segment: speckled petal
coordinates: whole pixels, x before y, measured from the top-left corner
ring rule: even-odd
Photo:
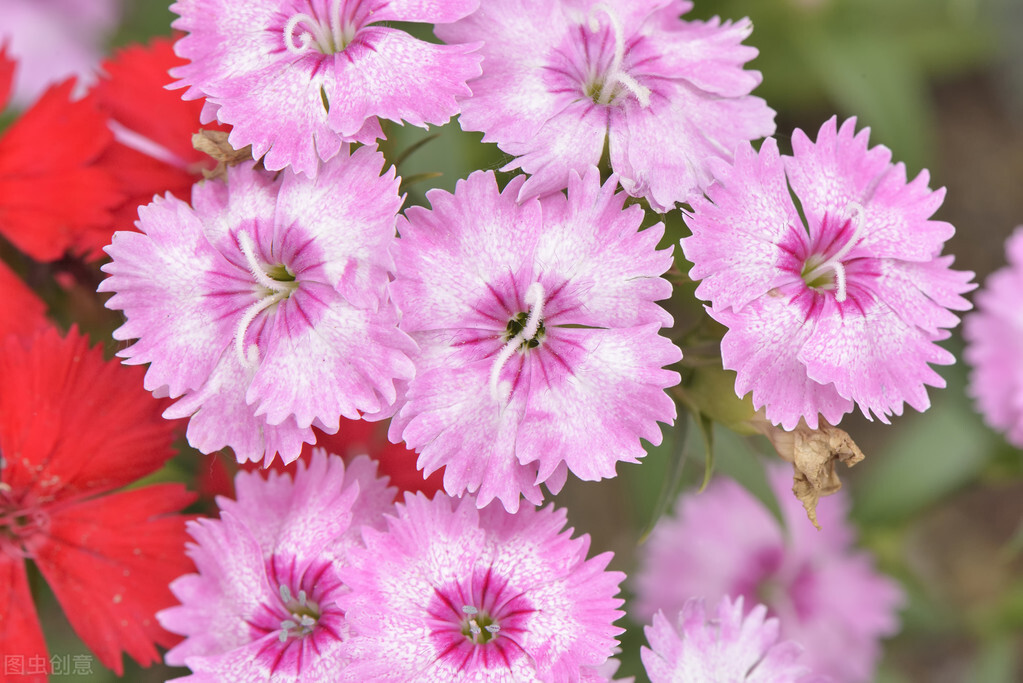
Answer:
[[[114,260],[101,268],[110,276],[100,284],[99,291],[116,293],[106,304],[108,308],[124,311],[128,320],[112,335],[119,340],[137,339],[136,343],[118,353],[130,364],[151,363],[145,378],[145,388],[151,392],[166,386],[168,394],[175,397],[202,386],[231,340],[237,319],[252,296],[253,286],[246,273],[224,258],[206,239],[201,220],[186,203],[169,195],[140,210],[139,232],[117,232],[106,251]],[[213,295],[220,295],[215,302],[210,300]]]
[[[692,201],[693,213],[684,217],[693,235],[681,241],[686,258],[694,264],[689,276],[700,282],[695,295],[711,303],[715,311],[730,307],[740,310],[749,303],[792,278],[778,267],[783,254],[778,244],[791,230],[806,231],[790,197],[776,141],[772,138],[765,141],[758,155],[749,145],[742,145],[737,151],[734,167],[719,163],[717,173],[719,182],[708,190],[709,199],[697,198]]]
[[[739,315],[730,309],[710,313],[714,318],[729,328],[721,343],[722,360],[725,368],[737,371],[736,395],[743,396],[751,391],[754,408],[765,408],[768,420],[788,430],[793,430],[803,417],[811,428],[817,429],[819,412],[830,424],[837,424],[843,415],[853,409],[853,401],[841,395],[833,385],[816,382],[808,378],[806,365],[797,357],[800,349],[818,333],[814,321],[807,321],[798,307],[790,305],[787,299],[798,295],[789,291],[763,297],[747,305]]]

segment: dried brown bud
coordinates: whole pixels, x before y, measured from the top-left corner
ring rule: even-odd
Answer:
[[[866,457],[846,432],[821,420],[819,429],[810,429],[802,419],[794,430],[786,431],[769,423],[760,412],[752,422],[755,428],[768,437],[781,457],[793,464],[793,492],[802,503],[811,522],[819,529],[816,514],[816,507],[820,498],[836,492],[842,487],[835,468],[837,461],[851,467]]]
[[[207,179],[226,176],[226,168],[252,159],[251,144],[240,150],[233,149],[228,140],[228,132],[200,129],[198,133],[192,135],[192,144],[195,149],[208,155],[219,163],[211,170],[203,169],[203,174]]]

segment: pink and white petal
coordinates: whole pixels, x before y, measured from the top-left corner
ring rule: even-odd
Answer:
[[[290,418],[301,428],[307,428],[317,421],[332,433],[338,430],[340,416],[358,420],[360,411],[379,412],[397,401],[394,379],[411,379],[416,371],[410,358],[415,352],[415,343],[397,327],[397,315],[392,307],[374,311],[355,308],[340,298],[326,285],[304,282],[299,289],[279,304],[270,322],[265,346],[261,341],[262,358],[245,395],[246,402],[255,408],[255,417],[264,416],[269,425],[280,425]]]
[[[317,639],[314,646],[307,639],[290,641],[287,646],[279,643],[279,632],[272,632],[256,639],[242,647],[209,656],[190,658],[183,663],[194,672],[190,676],[174,679],[175,683],[219,683],[230,680],[234,683],[262,683],[269,681],[276,683],[333,683],[338,680],[339,672],[345,669],[347,661],[342,652],[342,642],[340,638],[326,637]]]
[[[656,333],[660,325],[654,323],[637,327],[608,330],[560,328],[550,331],[541,348],[527,352],[527,365],[529,377],[527,409],[517,434],[516,453],[522,464],[539,463],[538,481],[544,481],[563,460],[575,475],[584,480],[597,480],[614,476],[617,462],[637,462],[645,453],[640,437],[656,445],[662,440],[658,422],[673,423],[676,415],[675,405],[663,390],[680,382],[679,374],[661,368],[680,360],[682,354],[673,343]]]
[[[572,100],[550,92],[547,70],[550,54],[566,37],[569,26],[559,3],[524,0],[485,0],[478,11],[454,24],[436,26],[435,33],[447,43],[473,43],[481,40],[486,41],[480,51],[485,60],[484,75],[470,82],[473,97],[463,100],[459,122],[464,130],[483,131],[485,142],[527,141],[534,137],[544,123],[563,109]]]
[[[927,220],[942,203],[944,190],[932,191],[928,188],[928,174],[923,172],[907,185],[904,165],[891,165],[891,150],[881,145],[868,149],[869,128],[855,133],[856,118],[849,118],[837,129],[837,118],[833,117],[821,127],[815,143],[797,128],[792,137],[794,156],[785,159],[785,167],[793,190],[803,206],[813,241],[826,216],[861,221],[860,234],[862,239],[850,254],[850,259],[859,255],[896,258],[909,261],[929,261],[937,255],[954,230],[949,223]]]
[[[772,134],[775,130],[774,113],[760,97],[722,98],[705,93],[683,82],[663,82],[654,87],[648,108],[631,99],[612,115],[609,131],[610,140],[609,151],[612,168],[620,175],[623,188],[632,195],[646,197],[657,211],[668,211],[677,202],[691,202],[709,188],[714,176],[708,161],[717,157],[731,162],[736,147]]]
[[[275,224],[278,232],[299,225],[306,239],[314,241],[315,249],[296,250],[296,258],[286,260],[294,273],[313,270],[325,276],[325,283],[333,287],[353,305],[364,308],[377,308],[383,298],[389,272],[394,270],[392,253],[395,235],[395,220],[402,203],[393,167],[381,176],[385,160],[374,147],[362,146],[350,156],[347,149],[322,166],[316,178],[310,181],[292,173],[285,173],[276,207]]]
[[[689,276],[700,281],[696,294],[718,312],[730,307],[738,311],[792,277],[778,266],[786,255],[779,245],[791,231],[802,233],[804,229],[790,197],[775,139],[767,139],[757,154],[748,143],[737,148],[734,166],[719,164],[718,182],[708,190],[709,200],[699,197],[692,201],[693,212],[685,220],[693,235],[680,241],[686,258],[694,264]]]
[[[290,58],[287,54],[274,58],[270,56],[280,52],[283,45],[283,33],[278,33],[271,28],[281,23],[281,3],[275,0],[252,0],[246,3],[242,12],[239,5],[231,0],[177,0],[169,9],[180,16],[172,22],[172,27],[187,34],[178,39],[174,44],[175,54],[191,63],[172,68],[169,75],[180,80],[169,87],[189,86],[182,98],[191,100],[217,93],[218,86],[233,75],[255,72],[265,68],[269,57],[277,64]]]
[[[1014,251],[1014,243],[1023,243],[1019,237],[1023,232],[1018,230],[1007,245],[1007,256],[1012,266],[992,273],[976,298],[978,310],[964,318],[964,334],[967,344],[964,354],[972,369],[969,392],[976,400],[981,412],[994,428],[1008,432],[1008,439],[1017,446],[1023,446],[1023,309],[1019,305],[1019,292],[1023,290],[1023,278]]]
[[[794,429],[802,417],[812,429],[818,428],[818,413],[834,426],[853,406],[853,400],[841,395],[834,385],[811,379],[798,353],[810,340],[822,335],[816,330],[817,322],[807,319],[804,306],[790,293],[775,292],[751,302],[738,314],[732,308],[718,311],[707,309],[711,316],[729,328],[721,343],[723,368],[737,371],[736,394],[741,397],[751,391],[754,409],[764,408],[767,420],[788,430]]]
[[[565,283],[540,280],[551,299],[545,307],[544,316],[548,325],[580,324],[605,327],[625,327],[654,322],[666,327],[672,325],[672,318],[656,301],[671,296],[671,284],[659,276],[671,267],[672,249],[656,250],[665,228],[660,222],[637,233],[643,217],[642,207],[633,206],[623,211],[625,193],[615,194],[617,179],[612,177],[601,187],[598,170],[592,166],[581,179],[575,172],[570,173],[568,198],[558,192],[541,200],[544,226],[533,258]]]
[[[171,419],[190,417],[186,437],[191,446],[207,454],[231,446],[239,463],[264,461],[268,465],[278,452],[286,464],[299,457],[303,443],[315,443],[315,436],[310,426],[299,427],[292,416],[277,425],[270,426],[263,417],[255,417],[255,409],[245,401],[245,393],[255,370],[242,367],[233,346],[224,350],[217,365],[204,385],[186,394],[163,413],[164,418]]]
[[[823,297],[823,307],[818,313],[815,333],[802,340],[798,358],[803,363],[810,378],[823,384],[833,384],[839,394],[854,401],[868,418],[872,411],[881,421],[887,423],[889,414],[901,415],[904,402],[921,412],[930,406],[925,385],[943,388],[946,382],[927,364],[950,364],[954,362],[952,354],[933,343],[930,337],[918,328],[905,322],[900,315],[883,301],[851,289],[847,301],[839,303],[830,297]]]
[[[264,245],[271,245],[274,235],[274,225],[273,218],[281,184],[272,175],[243,164],[227,168],[227,182],[209,180],[195,184],[192,191],[192,205],[197,215],[201,217],[203,230],[207,239],[222,256],[247,274],[250,267],[239,247],[238,234],[243,231],[251,235],[258,251]],[[251,276],[247,275],[249,282],[253,281]]]
[[[251,144],[253,158],[262,158],[264,168],[274,171],[290,166],[297,172],[314,177],[321,159],[328,160],[337,154],[344,140],[351,139],[362,127],[366,117],[359,120],[346,136],[329,123],[322,92],[331,88],[331,80],[321,68],[322,56],[299,56],[289,65],[271,64],[255,72],[241,74],[219,88],[217,94],[209,97],[220,105],[217,116],[220,121],[233,126],[228,138],[233,148],[240,149]]]
[[[197,543],[188,545],[188,553],[194,562],[199,573],[185,575],[171,582],[170,589],[182,604],[159,612],[156,618],[166,630],[189,637],[166,654],[166,662],[173,666],[182,666],[188,658],[209,655],[244,646],[254,638],[254,632],[245,624],[262,612],[264,603],[279,599],[266,577],[264,557],[248,525],[228,512],[218,520],[200,519],[188,523],[188,530]]]
[[[476,492],[476,503],[482,507],[497,497],[508,511],[518,511],[520,495],[535,505],[542,502],[543,496],[537,483],[537,467],[521,465],[515,455],[516,436],[525,409],[523,392],[513,392],[508,403],[503,406],[488,393],[491,360],[485,360],[470,364],[451,365],[442,361],[429,370],[420,365],[416,381],[411,385],[404,408],[395,421],[407,445],[419,453],[418,466],[426,476],[444,466],[444,490],[452,496]]]
[[[330,106],[327,118],[331,127],[343,136],[350,137],[362,127],[366,119],[373,116],[423,127],[427,124],[443,124],[461,110],[456,98],[467,97],[473,93],[465,82],[481,74],[481,56],[475,52],[479,45],[437,45],[418,40],[403,31],[383,27],[371,26],[360,30],[355,41],[342,53],[334,55],[332,74],[322,83]]]
[[[294,478],[270,472],[266,479],[255,472],[240,472],[235,479],[237,502],[224,498],[217,500],[220,508],[246,520],[265,557],[275,555],[301,562],[327,556],[359,542],[359,527],[353,523],[356,507],[382,511],[391,508],[395,490],[376,478],[376,465],[363,455],[356,459],[348,469],[340,457],[328,456],[323,449],[314,449],[308,464],[300,462]],[[360,485],[365,480],[366,490]]]
[[[521,187],[518,197],[519,202],[560,190],[568,187],[570,170],[580,174],[599,163],[608,130],[608,115],[606,109],[587,99],[579,99],[547,120],[534,137],[524,141],[505,141],[500,145],[503,150],[518,157],[501,170],[520,168],[531,175]]]
[[[706,93],[723,97],[736,98],[748,95],[763,80],[760,72],[741,68],[745,63],[755,58],[759,52],[757,48],[741,44],[753,31],[752,23],[747,17],[733,23],[715,17],[708,21],[676,21],[669,29],[651,33],[649,40],[660,47],[657,59],[643,64],[642,71],[646,74],[683,81]],[[773,135],[773,129],[765,135]]]
[[[541,210],[537,201],[516,204],[515,196],[522,182],[514,180],[500,194],[493,172],[477,172],[457,183],[454,196],[439,189],[426,193],[433,209],[411,207],[405,212],[409,220],[399,218],[398,229],[401,234],[396,257],[397,277],[390,287],[391,296],[402,312],[402,328],[409,331],[462,328],[468,325],[487,327],[487,315],[473,309],[487,294],[496,282],[517,283],[522,297],[534,276],[532,265],[534,245],[541,230]],[[508,320],[496,321],[497,330],[503,330]]]
[[[933,338],[938,336],[943,329],[949,329],[958,325],[959,317],[951,310],[968,310],[972,304],[960,295],[971,290],[977,285],[969,282],[973,276],[972,272],[955,271],[950,268],[953,256],[946,256],[925,262],[914,262],[889,259],[870,260],[879,272],[877,277],[865,282],[865,287],[883,301],[908,324],[917,326]],[[846,279],[855,277],[857,260],[847,264]]]
[[[253,297],[253,286],[247,272],[238,270],[210,245],[204,234],[201,221],[187,204],[168,194],[139,209],[141,233],[117,231],[106,251],[114,260],[101,268],[110,276],[99,285],[98,292],[116,292],[106,303],[107,308],[124,311],[127,321],[112,334],[118,340],[138,339],[133,345],[119,352],[129,365],[151,363],[145,377],[145,388],[151,391],[166,387],[168,394],[175,397],[202,386],[213,371],[224,349],[230,345],[238,317]]]
[[[431,23],[441,24],[454,22],[474,12],[479,6],[481,0],[387,0],[385,6],[376,10],[373,15],[374,22],[393,21]]]

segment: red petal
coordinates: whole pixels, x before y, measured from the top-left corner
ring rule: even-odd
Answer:
[[[183,101],[179,91],[170,91],[164,87],[174,80],[168,75],[169,68],[188,63],[174,54],[172,39],[156,38],[147,46],[132,46],[119,51],[115,58],[104,63],[103,69],[109,75],[97,84],[94,91],[102,107],[119,127],[146,141],[142,146],[155,145],[151,153],[118,142],[111,146],[99,163],[116,177],[122,192],[129,198],[115,213],[114,224],[115,229],[130,230],[137,218],[137,207],[151,202],[154,195],[169,192],[186,200],[190,197],[192,185],[203,177],[200,169],[214,167],[213,159],[193,148],[191,138],[200,128],[227,130],[218,124],[199,124],[203,100]]]
[[[181,639],[163,630],[155,619],[155,612],[178,603],[167,586],[174,578],[196,570],[185,554],[185,516],[173,514],[194,500],[195,496],[179,484],[162,484],[113,494],[67,506],[51,513],[48,539],[36,548],[35,561],[53,590],[73,628],[104,665],[122,674],[121,651],[125,652],[144,667],[162,658],[153,643],[169,648]]]
[[[0,140],[0,231],[22,251],[40,261],[56,260],[69,250],[81,250],[78,240],[85,231],[110,224],[110,209],[123,201],[109,172],[90,165],[113,140],[105,119],[91,96],[72,103],[69,98],[73,83],[68,81],[50,89],[10,127]]]
[[[14,674],[18,671],[30,672],[30,658],[43,657],[49,663],[47,650],[27,580],[24,563],[20,558],[12,558],[0,551],[0,664],[8,674]],[[46,683],[47,675],[42,674],[30,676],[10,676],[10,680],[27,683]],[[7,676],[0,680],[9,680]],[[18,664],[21,669],[14,669]]]
[[[46,306],[34,293],[7,265],[0,261],[0,290],[3,294],[3,305],[0,309],[0,340],[10,334],[30,335],[38,330],[44,329],[48,324],[45,316]]]
[[[117,489],[159,469],[173,454],[171,445],[177,425],[160,417],[169,400],[154,400],[143,388],[143,368],[122,366],[115,360],[105,361],[99,348],[88,349],[87,338],[73,330],[63,339],[53,328],[29,338],[10,336],[0,345],[0,448],[8,464],[2,471],[3,480],[19,497],[31,493],[36,503]]]

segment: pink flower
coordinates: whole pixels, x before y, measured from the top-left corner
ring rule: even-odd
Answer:
[[[407,494],[395,517],[387,517],[387,531],[364,528],[365,547],[354,548],[341,575],[352,591],[340,600],[352,632],[343,649],[350,661],[344,680],[439,681],[472,680],[529,681],[568,681],[590,676],[612,656],[621,629],[612,625],[622,615],[616,595],[623,573],[604,571],[612,555],[608,552],[587,560],[589,536],[571,539],[564,510],[523,508],[513,515],[495,504],[479,511],[470,495],[458,501],[439,494],[432,500]]]
[[[519,199],[545,194],[568,186],[570,170],[581,174],[598,163],[607,142],[612,167],[629,195],[644,197],[661,212],[702,192],[713,180],[705,160],[716,157],[731,159],[735,145],[774,133],[773,112],[761,98],[749,96],[761,79],[759,72],[743,70],[742,65],[757,55],[757,49],[741,44],[753,29],[748,18],[735,23],[684,21],[677,17],[692,8],[692,3],[679,0],[617,0],[484,0],[476,13],[451,25],[437,28],[438,36],[449,42],[483,41],[483,76],[470,82],[474,96],[463,101],[460,123],[465,130],[483,131],[485,140],[518,157],[504,169],[521,168],[533,176],[520,190]]]
[[[347,629],[344,613],[337,602],[348,590],[338,574],[359,542],[359,530],[363,524],[382,526],[383,513],[392,507],[394,491],[376,476],[376,465],[366,457],[355,458],[346,469],[341,459],[318,448],[308,465],[300,463],[294,478],[271,471],[265,479],[256,473],[239,472],[235,479],[237,501],[219,497],[220,519],[202,519],[189,523],[189,532],[196,541],[187,549],[199,572],[182,576],[171,583],[171,589],[182,605],[163,610],[157,615],[162,627],[187,638],[165,655],[168,665],[189,667],[194,675],[178,680],[194,682],[236,680],[324,683],[337,681],[346,662],[340,648]]]
[[[651,648],[641,647],[641,655],[645,670],[653,683],[672,683],[680,681],[695,683],[807,683],[828,680],[811,675],[808,668],[798,663],[803,648],[791,641],[779,642],[779,624],[777,619],[766,618],[767,608],[757,604],[747,615],[743,615],[743,598],[732,599],[726,595],[718,604],[714,617],[707,617],[703,600],[695,599],[687,601],[679,614],[677,631],[660,610],[654,615],[652,624],[643,628]]]
[[[657,332],[672,319],[655,301],[669,297],[671,285],[658,276],[671,265],[671,252],[655,250],[663,230],[661,223],[637,233],[644,212],[638,207],[622,210],[625,194],[614,194],[615,178],[600,186],[596,168],[582,178],[572,174],[568,193],[515,203],[524,177],[514,178],[500,194],[493,174],[478,172],[457,184],[454,196],[437,189],[428,194],[433,210],[412,207],[399,222],[398,272],[391,291],[402,313],[401,325],[422,348],[404,404],[392,422],[390,439],[402,438],[420,454],[419,465],[427,474],[445,465],[444,486],[450,495],[476,491],[480,507],[498,497],[510,512],[518,508],[520,493],[535,504],[541,501],[540,482],[557,492],[570,470],[586,481],[614,476],[617,461],[635,462],[645,454],[639,438],[660,443],[659,422],[672,422],[676,408],[663,389],[679,382],[678,374],[661,368],[680,359],[680,350]]]
[[[363,411],[386,416],[398,399],[395,380],[408,380],[415,370],[408,356],[416,347],[397,327],[397,314],[386,296],[396,213],[401,203],[393,170],[381,177],[382,154],[364,146],[349,156],[346,150],[312,181],[286,171],[277,177],[239,166],[230,169],[226,183],[211,180],[194,186],[191,206],[169,194],[140,209],[139,232],[117,232],[107,251],[114,260],[102,269],[111,275],[99,290],[117,292],[106,306],[124,311],[128,321],[113,334],[118,339],[139,339],[120,353],[129,364],[151,363],[144,380],[147,390],[181,399],[167,410],[166,417],[191,417],[187,434],[190,443],[205,454],[230,445],[239,461],[262,460],[269,463],[278,451],[286,462],[298,457],[303,442],[313,442],[313,425],[331,434],[339,429],[339,416],[357,420]]]
[[[743,596],[749,605],[763,602],[781,624],[781,636],[805,646],[804,663],[815,672],[832,676],[839,683],[870,680],[880,652],[879,639],[897,632],[896,608],[902,603],[902,593],[893,581],[877,572],[869,555],[853,548],[854,532],[845,519],[849,501],[842,491],[821,501],[816,510],[822,530],[818,532],[807,518],[800,502],[791,494],[791,471],[783,465],[770,469],[770,482],[782,509],[786,527],[780,528],[775,518],[747,491],[729,479],[715,479],[703,493],[681,497],[674,518],[662,518],[646,543],[642,567],[635,577],[637,598],[635,613],[644,621],[661,609],[672,619],[690,599],[700,597],[714,604],[725,596]]]
[[[317,172],[318,160],[332,159],[347,141],[371,142],[383,134],[376,117],[422,126],[443,123],[460,111],[455,97],[471,94],[464,82],[480,73],[480,55],[472,53],[478,46],[448,46],[425,43],[383,22],[453,22],[476,9],[477,0],[180,0],[170,7],[180,16],[171,26],[188,34],[177,43],[176,53],[192,63],[171,70],[179,87],[188,86],[184,99],[208,98],[203,121],[217,120],[234,126],[228,141],[238,150],[251,143],[253,155],[274,171],[289,166],[310,176]]]
[[[1020,305],[1020,294],[1023,290],[1023,225],[1008,240],[1005,248],[1008,265],[989,276],[984,287],[976,296],[977,311],[967,316],[964,323],[964,335],[967,341],[964,357],[972,367],[969,392],[975,398],[980,411],[991,426],[1006,433],[1007,439],[1016,446],[1023,447],[1023,309]]]
[[[960,295],[972,289],[972,273],[951,270],[952,256],[938,256],[954,229],[950,224],[928,219],[940,205],[945,191],[930,191],[926,170],[907,184],[904,165],[890,163],[890,151],[883,146],[867,149],[868,130],[854,135],[855,119],[848,119],[839,130],[834,117],[822,126],[815,144],[797,129],[792,137],[794,156],[780,157],[775,140],[766,140],[758,154],[747,144],[738,149],[734,167],[717,164],[718,183],[708,190],[709,199],[697,198],[687,222],[693,234],[681,241],[686,257],[694,263],[690,276],[702,281],[695,293],[711,303],[709,313],[729,328],[720,346],[725,369],[737,370],[736,393],[741,396],[752,391],[754,407],[765,407],[767,419],[791,431],[802,417],[812,429],[818,426],[818,413],[833,425],[856,404],[868,418],[871,412],[885,423],[889,414],[901,415],[904,402],[921,411],[930,406],[925,385],[943,387],[945,382],[928,364],[952,364],[953,355],[936,345],[959,320],[950,310],[967,310],[971,305]],[[789,187],[800,202],[805,225],[791,198]]]

